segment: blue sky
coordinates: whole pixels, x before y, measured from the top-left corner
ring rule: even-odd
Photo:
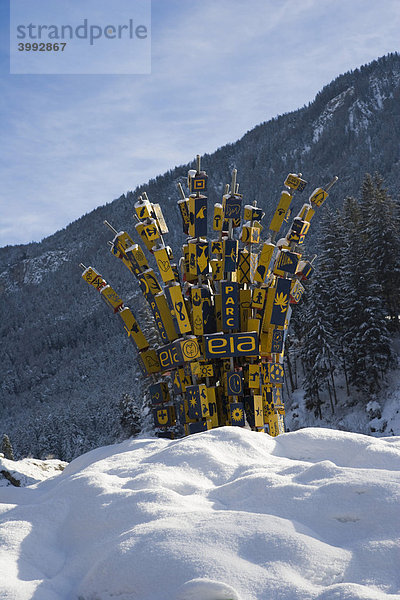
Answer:
[[[152,0],[152,70],[150,75],[9,75],[9,8],[7,0],[0,0],[0,182],[0,246],[41,240],[93,208],[110,201],[154,176],[194,158],[197,153],[211,152],[228,142],[233,142],[259,123],[279,114],[294,110],[311,101],[319,90],[337,76],[387,53],[400,50],[400,7],[397,0]]]

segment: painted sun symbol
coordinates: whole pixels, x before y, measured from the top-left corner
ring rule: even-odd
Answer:
[[[190,403],[192,407],[195,407],[197,403],[197,401],[195,397],[193,397],[190,399]]]
[[[237,408],[232,411],[232,419],[235,421],[241,421],[243,418],[243,410],[239,408]]]

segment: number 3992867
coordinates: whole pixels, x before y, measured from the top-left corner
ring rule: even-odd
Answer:
[[[18,43],[18,50],[21,51],[40,51],[38,52],[55,51],[55,52],[59,51],[63,52],[66,46],[66,42],[60,43],[30,43]]]

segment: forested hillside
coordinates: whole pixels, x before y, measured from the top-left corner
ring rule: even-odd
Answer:
[[[189,164],[176,168],[84,216],[40,243],[0,248],[0,320],[1,334],[0,380],[1,384],[0,427],[11,438],[16,456],[32,454],[41,458],[51,454],[66,461],[91,448],[118,440],[137,430],[136,407],[142,405],[145,385],[135,365],[133,344],[125,337],[122,326],[81,278],[79,262],[94,266],[134,310],[142,325],[147,319],[147,310],[135,280],[126,268],[110,254],[106,244],[112,234],[102,225],[105,218],[118,230],[124,229],[135,237],[132,215],[134,202],[144,189],[151,201],[160,203],[170,229],[166,240],[176,251],[183,240],[176,202],[179,198],[177,183],[184,183]],[[347,200],[340,218],[332,216],[348,196],[359,196],[365,174],[379,172],[390,195],[395,199],[394,212],[400,189],[400,55],[393,54],[339,77],[324,88],[308,106],[257,126],[238,141],[201,158],[209,176],[210,202],[219,200],[233,167],[237,167],[240,190],[247,204],[255,200],[266,212],[265,222],[271,217],[287,172],[301,172],[310,183],[308,190],[327,183],[335,174],[340,178],[328,199],[331,216],[325,216],[325,226],[320,230],[318,220],[313,221],[307,250],[327,252],[326,240],[335,230],[342,233],[334,243],[346,245],[346,256],[356,260],[367,246],[356,243],[360,236],[353,201]],[[372,298],[382,298],[384,283],[377,281],[378,289],[363,288],[357,277],[357,264],[353,264],[353,279],[346,278],[347,294],[358,319],[357,304],[359,295],[370,293]],[[369,222],[368,261],[380,260],[380,246],[385,240],[386,225],[377,213],[377,221]],[[317,410],[320,404],[312,375],[308,373],[306,383],[310,409]],[[386,315],[380,314],[381,306],[371,303],[371,327],[380,327]],[[333,359],[338,370],[343,356],[329,337],[334,333],[329,332],[326,349],[335,346]],[[386,347],[379,351],[383,361],[393,362]],[[351,365],[354,377],[358,377],[359,365]],[[369,378],[365,394],[374,393]],[[345,365],[354,351],[350,344]],[[336,332],[337,339],[343,337],[343,332]],[[317,276],[315,286],[323,284]],[[297,203],[304,199],[298,194]],[[330,316],[326,328],[331,327]],[[346,318],[352,320],[351,311]]]
[[[389,196],[380,177],[367,175],[357,198],[347,196],[340,211],[325,209],[319,233],[319,255],[316,272],[291,323],[291,335],[288,341],[288,371],[292,392],[298,385],[293,379],[291,362],[302,367],[305,408],[312,411],[318,420],[337,414],[341,418],[346,405],[357,413],[358,427],[364,427],[366,433],[400,434],[393,430],[394,411],[385,419],[382,415],[387,396],[387,374],[398,368],[399,356],[395,349],[400,327],[400,205]],[[336,426],[342,424],[335,418]]]

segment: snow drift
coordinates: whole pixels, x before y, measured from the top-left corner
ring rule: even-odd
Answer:
[[[239,600],[303,599],[334,600],[393,600],[399,598],[400,466],[400,437],[377,438],[325,429],[306,429],[273,438],[238,428],[227,427],[173,441],[157,439],[137,439],[93,451],[71,462],[60,475],[25,488],[0,487],[1,514],[0,597],[5,600]]]

